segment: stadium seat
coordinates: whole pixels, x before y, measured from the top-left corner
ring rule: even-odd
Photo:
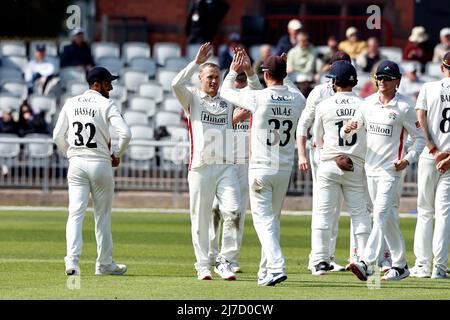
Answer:
[[[411,67],[415,67],[418,73],[420,73],[421,68],[421,64],[419,62],[413,61],[406,61],[404,60],[399,63],[398,64],[401,73],[404,74],[406,70],[410,69]]]
[[[129,64],[130,68],[143,71],[147,73],[148,73],[149,78],[154,78],[157,70],[156,63],[154,59],[145,57],[136,57],[130,60]]]
[[[60,85],[62,88],[66,88],[67,83],[71,80],[76,80],[81,82],[86,81],[86,74],[83,68],[77,67],[66,67],[61,69],[59,74],[60,76]]]
[[[443,75],[440,68],[441,64],[440,62],[435,63],[433,62],[428,62],[425,67],[425,75],[436,78],[442,78],[443,76]]]
[[[42,143],[38,142],[28,143],[26,145],[26,152],[29,158],[43,158],[50,157],[53,153],[53,144],[51,140],[51,136],[46,134],[29,134],[24,137],[28,140],[36,139],[49,140],[50,138],[50,143]]]
[[[119,82],[115,81],[112,82],[113,90],[112,90],[109,92],[110,98],[118,101],[122,103],[124,103],[127,99],[127,91],[125,86]]]
[[[127,42],[122,45],[122,57],[125,62],[125,63],[129,63],[133,58],[140,57],[149,58],[151,57],[150,52],[150,47],[148,43],[140,42]]]
[[[179,72],[180,71],[184,68],[186,67],[189,62],[186,58],[182,57],[170,57],[166,59],[165,69],[167,70]]]
[[[157,72],[156,77],[157,82],[162,85],[164,91],[167,92],[171,92],[171,83],[177,74],[177,72],[163,69],[159,69]]]
[[[80,82],[82,81],[72,80],[70,81],[68,81],[66,87],[66,93],[69,95],[74,96],[82,94],[87,90],[89,89],[89,87],[86,81]]]
[[[60,69],[60,60],[58,56],[46,56],[45,59],[49,62],[53,64],[55,68],[55,73],[58,73]]]
[[[26,83],[22,80],[10,80],[8,81],[4,81],[1,85],[1,92],[3,92],[8,93],[17,97],[22,100],[25,100],[28,94],[28,89]]]
[[[8,55],[10,56],[3,56],[1,60],[2,64],[2,67],[16,69],[22,71],[20,72],[25,72],[28,63],[28,59],[26,57],[22,56],[12,55]]]
[[[155,128],[157,128],[161,126],[175,126],[180,124],[180,116],[178,113],[166,111],[160,111],[156,113],[155,118]]]
[[[105,56],[96,60],[95,59],[97,67],[98,66],[104,67],[107,69],[114,75],[116,75],[120,74],[123,68],[123,60],[117,57],[109,56]]]
[[[46,49],[45,47],[46,57],[50,56],[54,57],[58,56],[58,47],[56,43],[51,41],[45,40],[34,40],[36,41],[32,41],[29,45],[29,60],[34,59],[34,54],[36,50],[36,46],[39,44],[45,44]]]
[[[178,99],[176,98],[166,98],[163,102],[163,110],[166,111],[172,112],[179,113],[182,111],[182,107]]]
[[[152,140],[154,137],[154,132],[153,128],[146,126],[138,125],[134,125],[136,126],[131,126],[130,128],[132,135],[133,139],[138,140]]]
[[[133,96],[135,97],[131,97],[128,101],[128,110],[133,111],[140,111],[146,113],[147,117],[152,117],[155,115],[156,111],[156,105],[155,101],[151,98],[138,96]]]
[[[402,48],[396,47],[380,47],[380,50],[381,54],[386,56],[388,60],[394,61],[394,62],[398,63],[402,61]]]
[[[113,42],[93,42],[91,48],[92,54],[95,62],[98,64],[98,59],[105,57],[112,57],[119,58],[120,56],[120,49],[118,44]]]
[[[186,128],[178,126],[167,126],[166,129],[170,133],[170,137],[163,138],[162,141],[179,142],[174,146],[166,146],[162,147],[162,159],[171,163],[178,164],[184,163],[188,163],[189,157],[189,148],[181,144],[188,141],[188,131]]]
[[[43,95],[39,95],[33,94],[28,97],[28,100],[34,112],[38,112],[45,111],[45,119],[47,123],[51,123],[52,121],[52,117],[55,115],[56,111],[56,98],[51,96]]]
[[[0,70],[0,81],[20,80],[23,80],[24,78],[22,71],[14,68],[7,68],[1,67]]]
[[[71,40],[69,39],[62,39],[64,40],[60,40],[59,44],[58,48],[59,46],[59,55],[61,55],[63,53],[64,49],[64,47],[70,44],[71,44]]]
[[[122,80],[125,86],[128,91],[137,92],[138,88],[141,83],[149,82],[149,74],[145,72],[142,71],[129,68],[124,68],[122,72]]]
[[[141,96],[146,97],[153,98],[157,104],[161,103],[163,100],[164,95],[163,88],[160,84],[150,82],[148,83],[144,83],[139,86],[138,93]]]
[[[2,57],[9,56],[26,56],[26,45],[24,41],[0,41],[0,54]]]
[[[158,42],[153,45],[153,56],[158,64],[158,65],[163,66],[165,66],[167,58],[172,57],[177,57],[175,58],[181,57],[181,48],[179,44],[178,43],[168,42]]]
[[[0,93],[0,110],[11,109],[14,111],[18,111],[22,101],[21,99],[11,94],[7,93]]]
[[[147,118],[146,113],[138,111],[127,111],[123,113],[123,116],[126,122],[129,126],[140,125],[148,126],[149,123]]]
[[[151,162],[155,157],[156,154],[155,147],[151,146],[143,145],[139,145],[139,142],[145,141],[147,140],[134,140],[135,145],[130,145],[128,149],[127,154],[129,158],[129,165],[132,170],[151,170]]]
[[[15,158],[19,156],[20,152],[20,143],[18,143],[6,142],[5,140],[12,138],[17,138],[19,137],[15,134],[11,134],[4,133],[0,134],[0,158]]]

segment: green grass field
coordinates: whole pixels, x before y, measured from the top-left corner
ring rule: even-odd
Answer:
[[[450,299],[450,280],[413,279],[409,278],[399,282],[381,284],[380,289],[370,289],[349,272],[331,274],[321,277],[312,277],[305,268],[310,246],[310,217],[283,216],[281,229],[283,250],[286,257],[288,277],[287,281],[275,287],[257,287],[256,274],[259,261],[260,246],[251,222],[251,218],[248,214],[240,260],[244,273],[238,275],[238,281],[226,282],[215,277],[213,281],[198,281],[193,267],[194,257],[191,241],[189,216],[185,214],[169,214],[113,212],[114,260],[128,265],[128,273],[123,276],[94,276],[96,249],[93,228],[93,213],[88,211],[84,226],[84,244],[81,267],[80,289],[68,289],[64,269],[66,212],[0,211],[0,299],[129,299],[188,300],[219,299],[224,300],[285,299],[290,300],[317,299]],[[337,255],[342,264],[348,254],[349,230],[349,218],[341,218]],[[401,219],[402,230],[407,244],[409,265],[413,264],[412,248],[415,219]]]

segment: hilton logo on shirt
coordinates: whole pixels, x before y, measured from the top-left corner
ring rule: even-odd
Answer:
[[[379,135],[392,137],[393,127],[392,125],[379,124],[375,123],[369,123],[368,130],[368,132],[374,134]]]
[[[228,115],[227,114],[221,115],[214,115],[207,112],[202,112],[201,118],[202,120],[202,122],[207,123],[213,124],[224,125],[228,123],[227,119]]]

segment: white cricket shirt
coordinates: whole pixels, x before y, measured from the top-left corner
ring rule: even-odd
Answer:
[[[403,95],[396,93],[393,99],[386,105],[382,105],[379,99],[379,93],[375,93],[364,100],[360,107],[356,112],[351,121],[358,121],[358,128],[347,134],[344,133],[344,128],[341,129],[341,137],[347,139],[355,132],[364,129],[367,131],[367,151],[365,159],[365,168],[367,176],[400,176],[402,171],[396,172],[393,163],[398,160],[405,159],[411,164],[417,160],[425,145],[424,135],[419,123],[411,100]],[[412,146],[409,148],[409,152],[405,156],[405,143],[407,134],[409,134],[413,142]]]
[[[287,81],[282,85],[273,86],[260,90],[238,91],[233,86],[237,73],[231,70],[228,74],[224,81],[221,92],[221,96],[232,104],[248,110],[252,112],[251,135],[250,163],[249,168],[254,169],[258,168],[265,169],[276,169],[282,171],[291,171],[293,165],[295,146],[295,130],[301,113],[305,105],[305,98],[298,89]]]
[[[450,151],[450,78],[445,78],[441,80],[425,83],[420,92],[416,104],[416,109],[426,110],[427,114],[427,120],[429,132],[438,150],[443,151]],[[433,159],[433,155],[429,154],[429,148],[425,147],[421,155],[421,157]]]
[[[347,155],[356,163],[363,167],[366,151],[366,132],[362,130],[347,139],[343,139],[340,135],[340,131],[354,115],[364,100],[352,92],[339,92],[334,95],[322,101],[316,108],[316,117],[313,129],[313,135],[314,143],[320,148],[320,160],[330,160],[339,155]]]
[[[109,126],[111,125],[117,132],[119,139],[118,146],[113,148],[114,155],[119,158],[127,147],[131,139],[131,132],[114,102],[104,97],[98,92],[94,90],[88,90],[81,95],[76,96],[67,100],[60,113],[53,132],[53,140],[58,147],[69,159],[74,156],[97,160],[100,159],[111,160],[110,140]]]

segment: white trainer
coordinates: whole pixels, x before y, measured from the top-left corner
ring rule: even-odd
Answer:
[[[386,281],[396,281],[401,280],[409,276],[411,274],[410,273],[407,267],[403,268],[392,267],[392,268],[381,277],[381,280]]]
[[[206,269],[202,269],[204,270],[197,271],[197,276],[198,280],[212,280],[212,276],[210,270]]]
[[[434,266],[433,271],[431,277],[433,279],[444,279],[449,278],[448,274],[447,274],[445,269],[440,267]]]
[[[66,266],[65,270],[65,274],[68,276],[76,275],[80,275],[81,273],[79,266]]]
[[[428,267],[426,266],[418,265],[416,265],[410,269],[410,275],[411,277],[422,278],[430,278],[431,276],[431,274]]]
[[[332,272],[341,272],[346,270],[346,267],[343,266],[338,264],[334,256],[331,256],[330,259],[330,267],[329,271]]]
[[[258,279],[258,286],[275,286],[275,285],[284,281],[287,279],[287,275],[283,272],[279,272],[281,273],[270,273],[263,279]]]
[[[369,273],[368,268],[365,262],[363,261],[357,261],[349,264],[347,267],[352,273],[356,275],[359,280],[363,281],[367,281],[368,278],[370,274]]]
[[[122,275],[127,272],[127,266],[123,264],[116,264],[114,261],[113,263],[107,266],[97,266],[96,269],[95,275]]]
[[[222,258],[220,261],[217,261],[213,271],[218,274],[222,279],[227,280],[236,280],[236,276],[232,269],[232,268],[230,264],[227,260]]]

